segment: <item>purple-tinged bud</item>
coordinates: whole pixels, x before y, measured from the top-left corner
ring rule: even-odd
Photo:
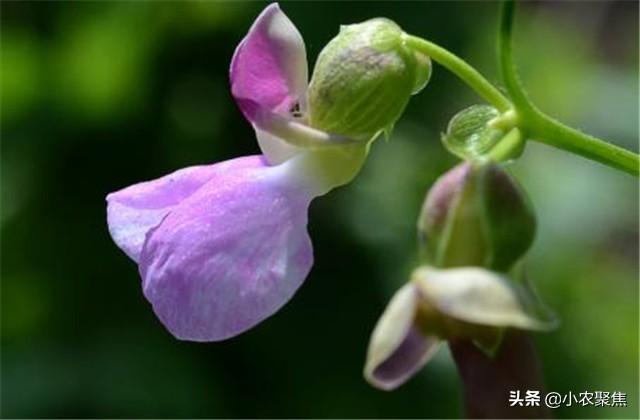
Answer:
[[[475,266],[483,267],[498,271],[506,272],[523,256],[532,244],[535,234],[536,223],[535,216],[527,196],[514,179],[501,166],[492,163],[472,162],[464,162],[441,177],[434,185],[426,197],[418,224],[418,228],[422,244],[422,257],[431,264],[440,267]]]

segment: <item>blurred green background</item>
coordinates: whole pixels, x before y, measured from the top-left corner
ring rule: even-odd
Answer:
[[[436,64],[430,85],[412,101],[389,141],[378,140],[363,171],[353,183],[313,202],[309,224],[317,261],[306,283],[284,310],[249,332],[227,342],[203,344],[176,341],[163,329],[142,295],[136,267],[110,240],[105,223],[105,194],[130,184],[157,177],[184,166],[212,162],[259,152],[251,128],[237,109],[229,93],[227,75],[231,55],[265,2],[3,2],[1,28],[1,219],[1,413],[3,417],[449,417],[461,416],[459,383],[448,353],[444,351],[413,380],[392,394],[370,389],[361,376],[369,334],[392,293],[405,281],[415,261],[415,222],[424,193],[438,175],[456,163],[441,147],[439,136],[452,114],[480,100],[453,76]],[[628,408],[564,407],[553,412],[556,417],[638,417],[638,185],[635,178],[544,146],[533,144],[512,168],[531,195],[538,212],[540,229],[527,267],[540,292],[564,321],[557,332],[536,336],[549,392],[626,391]],[[516,53],[522,75],[531,94],[544,110],[582,129],[637,151],[638,133],[638,2],[526,2],[518,12]],[[310,64],[341,25],[383,15],[397,22],[407,31],[440,43],[473,63],[494,82],[497,78],[494,43],[498,5],[491,2],[296,2],[280,4],[305,37]]]

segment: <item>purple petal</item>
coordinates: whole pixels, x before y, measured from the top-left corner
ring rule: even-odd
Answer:
[[[384,390],[392,390],[404,383],[426,364],[439,348],[440,341],[437,337],[427,336],[416,326],[416,318],[420,298],[419,293],[413,284],[409,283],[398,290],[389,303],[373,331],[369,346],[364,374],[368,382],[377,388]]]
[[[261,155],[238,158],[213,165],[191,167],[182,169],[155,180],[136,184],[116,192],[107,195],[107,218],[109,231],[114,241],[129,257],[138,262],[146,234],[149,230],[158,225],[167,214],[177,205],[200,189],[203,185],[219,176],[247,168],[265,167],[266,163]]]
[[[232,93],[244,115],[249,121],[254,122],[257,114],[261,109],[277,112],[287,111],[296,103],[303,105],[308,78],[305,46],[302,37],[294,25],[280,9],[278,4],[274,3],[265,8],[256,20],[245,37],[238,46],[233,56],[230,71],[230,77]]]
[[[372,377],[375,381],[375,385],[379,388],[386,390],[391,390],[396,388],[404,383],[423,367],[439,347],[440,340],[434,337],[425,336],[413,325],[407,333],[399,346],[388,357],[384,362],[377,366],[372,373]]]
[[[463,162],[439,178],[431,188],[423,205],[419,222],[419,229],[423,231],[435,230],[437,227],[446,225],[445,220],[450,211],[450,208],[455,206],[454,199],[464,186],[465,180],[470,174],[472,167],[471,163],[467,162]]]
[[[148,236],[141,256],[140,265],[144,294],[151,303],[158,317],[172,334],[181,339],[197,341],[218,341],[234,336],[252,327],[274,313],[290,299],[309,273],[313,260],[311,243],[306,229],[308,208],[311,198],[310,193],[290,183],[277,166],[229,173],[216,178],[178,206]]]

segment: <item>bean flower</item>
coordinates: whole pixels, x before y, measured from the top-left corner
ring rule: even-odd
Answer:
[[[558,326],[558,318],[541,300],[526,276],[526,256],[534,241],[537,220],[529,199],[505,165],[521,156],[528,141],[534,139],[638,176],[639,155],[573,129],[546,115],[532,103],[518,79],[512,57],[514,0],[504,0],[498,41],[499,61],[506,93],[494,85],[463,59],[434,43],[406,33],[392,21],[381,17],[341,27],[339,33],[321,50],[309,81],[305,45],[300,32],[276,4],[267,5],[233,53],[229,72],[231,96],[254,131],[261,154],[181,169],[157,179],[136,184],[107,195],[107,223],[114,242],[138,265],[143,293],[164,327],[179,340],[219,341],[241,334],[274,314],[293,297],[313,268],[313,248],[307,229],[309,205],[313,199],[352,181],[363,165],[373,142],[383,132],[387,137],[412,96],[423,89],[431,77],[431,58],[460,78],[486,102],[466,108],[452,118],[442,139],[447,150],[464,161],[440,178],[427,193],[418,221],[419,260],[403,286],[395,293],[371,333],[364,369],[365,380],[378,389],[393,390],[410,380],[445,344],[449,346],[462,378],[468,417],[498,418],[545,417],[545,412],[524,407],[504,407],[507,389],[540,389],[542,380],[528,335],[530,331],[550,331]]]
[[[364,373],[366,380],[375,387],[384,390],[393,390],[411,378],[430,360],[447,340],[451,341],[469,339],[491,358],[499,346],[506,328],[536,331],[549,331],[556,327],[557,322],[553,314],[544,307],[527,287],[513,282],[505,276],[479,267],[464,267],[445,269],[438,269],[428,266],[420,266],[413,271],[410,281],[396,292],[378,321],[371,336]]]
[[[502,166],[485,161],[471,162],[467,161],[458,165],[438,179],[426,196],[417,225],[421,244],[421,264],[412,271],[409,281],[396,292],[375,327],[371,337],[364,373],[370,384],[385,391],[395,389],[416,374],[434,355],[443,343],[468,340],[492,358],[499,347],[506,329],[549,331],[557,326],[557,318],[541,301],[526,278],[518,273],[517,265],[521,262],[533,242],[536,220],[526,194],[516,181]]]
[[[113,241],[138,265],[144,295],[165,327],[178,339],[197,341],[215,341],[227,339],[248,330],[276,312],[292,297],[308,275],[313,263],[312,243],[307,231],[308,206],[313,199],[352,180],[362,166],[371,140],[396,120],[411,91],[391,109],[391,114],[377,126],[371,126],[372,114],[366,117],[367,129],[348,133],[332,122],[332,133],[309,123],[314,110],[351,101],[331,92],[332,82],[345,83],[332,68],[327,77],[318,72],[314,74],[318,81],[315,100],[308,101],[308,74],[305,47],[301,34],[276,4],[271,4],[261,13],[235,51],[230,68],[231,93],[244,116],[253,126],[262,155],[246,156],[210,165],[187,167],[155,180],[136,184],[107,195],[107,221]],[[395,66],[388,72],[386,66],[368,67],[368,81],[396,82],[416,78],[416,69],[407,70],[402,61],[386,60]],[[361,42],[356,50],[335,51],[340,42],[338,35],[324,59],[331,61],[331,54],[359,56],[395,58],[396,51],[377,50]],[[308,102],[316,104],[309,110]]]

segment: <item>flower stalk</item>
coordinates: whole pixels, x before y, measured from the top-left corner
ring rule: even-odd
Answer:
[[[449,344],[452,355],[455,362],[462,382],[464,398],[464,404],[467,418],[550,418],[549,410],[542,403],[538,406],[514,405],[509,404],[509,391],[519,391],[523,394],[527,390],[544,392],[544,388],[541,371],[541,366],[531,339],[528,334],[510,329],[505,335],[499,349],[493,358],[489,357],[468,340],[452,340]]]
[[[472,66],[462,59],[441,46],[416,36],[405,34],[405,41],[408,46],[429,57],[456,75],[486,101],[502,113],[514,114],[517,119],[520,134],[524,133],[531,139],[581,156],[636,176],[640,174],[640,158],[638,154],[568,126],[547,115],[537,108],[527,96],[517,75],[512,55],[513,24],[515,9],[515,0],[505,0],[503,4],[498,42],[498,49],[503,80],[509,97],[505,95]]]
[[[408,46],[428,56],[434,61],[438,63],[456,75],[484,99],[501,112],[505,112],[512,108],[511,102],[502,93],[479,72],[473,67],[461,58],[452,53],[446,49],[434,43],[418,37],[410,35],[405,35],[405,41]]]
[[[633,175],[638,176],[640,168],[640,158],[637,154],[603,140],[587,134],[561,123],[539,110],[531,101],[526,94],[518,77],[513,59],[512,47],[513,43],[513,28],[515,12],[515,0],[506,0],[503,2],[498,43],[498,48],[500,60],[500,67],[505,85],[518,113],[520,125],[530,136],[534,140],[579,155]]]

